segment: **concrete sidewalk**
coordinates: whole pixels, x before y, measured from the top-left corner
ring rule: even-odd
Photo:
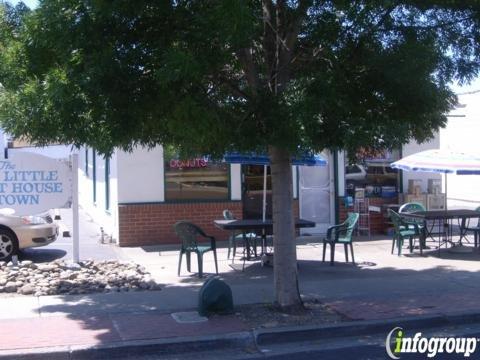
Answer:
[[[156,281],[163,285],[160,291],[60,296],[10,296],[0,297],[0,356],[15,358],[30,353],[61,354],[98,347],[111,348],[142,345],[164,344],[204,341],[207,347],[216,339],[221,339],[226,346],[232,341],[240,341],[242,346],[247,346],[252,334],[244,323],[235,316],[213,317],[208,322],[192,323],[177,323],[170,313],[196,309],[199,288],[205,279],[200,279],[182,269],[181,277],[177,277],[178,250],[166,247],[139,248],[119,249],[121,257],[144,265]],[[305,298],[315,298],[351,320],[373,321],[387,321],[385,327],[409,317],[432,319],[442,319],[453,316],[460,310],[464,320],[480,319],[480,303],[478,299],[480,292],[479,253],[459,254],[432,251],[421,257],[415,253],[399,257],[390,253],[391,240],[375,239],[355,242],[356,265],[343,263],[343,251],[338,250],[336,257],[339,261],[333,267],[321,262],[321,245],[307,242],[298,246],[300,291]],[[218,255],[220,277],[231,286],[235,304],[270,303],[273,299],[273,273],[271,267],[261,267],[259,262],[247,263],[242,271],[243,263],[237,260],[233,265],[226,257],[226,248],[221,248]],[[214,269],[210,254],[206,254],[204,268],[207,273]]]

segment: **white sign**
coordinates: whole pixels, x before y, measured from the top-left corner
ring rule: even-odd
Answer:
[[[37,214],[53,208],[67,208],[71,206],[72,198],[72,171],[68,159],[55,159],[34,153],[24,152],[10,152],[8,159],[0,159],[0,208],[10,208],[14,210],[16,215],[28,215]]]

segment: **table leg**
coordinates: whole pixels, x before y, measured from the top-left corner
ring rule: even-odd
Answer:
[[[247,235],[245,231],[243,232],[243,236],[246,252],[246,258],[249,262],[250,260],[250,246],[249,237],[247,237]]]

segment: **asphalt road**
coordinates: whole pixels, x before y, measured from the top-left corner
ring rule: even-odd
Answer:
[[[386,352],[385,345],[386,333],[376,335],[360,335],[354,338],[344,338],[320,340],[314,344],[298,343],[285,344],[271,347],[265,346],[255,349],[241,349],[217,350],[177,354],[144,354],[140,352],[133,356],[128,356],[114,359],[123,360],[129,359],[146,360],[192,360],[205,359],[218,360],[222,359],[237,360],[256,360],[260,359],[273,360],[379,360],[391,359]],[[434,336],[441,337],[457,337],[480,338],[480,324],[453,326],[447,328],[421,329],[408,329],[406,335],[411,336],[420,331],[427,339]],[[460,359],[480,359],[480,342],[478,342],[474,353],[467,357],[462,354],[438,354],[434,357],[429,357],[425,354],[401,354],[400,359],[414,360],[427,359],[453,360]]]

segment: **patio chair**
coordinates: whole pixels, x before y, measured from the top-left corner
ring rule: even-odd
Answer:
[[[400,214],[417,212],[418,211],[426,211],[426,209],[424,205],[420,203],[416,202],[410,202],[404,204],[400,206],[398,213]],[[422,230],[424,226],[424,223],[422,219],[416,219],[412,218],[407,221],[407,222],[412,223],[416,223],[419,228],[419,230]],[[408,225],[407,229],[414,230],[414,225]],[[393,252],[393,247],[394,245],[392,243],[392,254]]]
[[[236,231],[232,231],[229,239],[228,246],[227,259],[231,258],[230,257],[231,251],[233,248],[232,262],[236,255],[237,241],[244,242],[244,237],[243,233],[238,234]],[[254,246],[254,251],[256,257],[257,255],[257,246],[256,241],[257,235],[254,233],[248,233],[244,235],[246,236],[248,241],[253,240]],[[230,210],[226,209],[227,210],[223,210],[223,216],[225,220],[234,220],[236,219],[234,215]]]
[[[419,244],[420,254],[423,255],[423,246],[424,241],[423,236],[423,232],[416,221],[408,221],[401,217],[402,216],[391,209],[388,209],[388,213],[391,220],[394,226],[394,230],[392,246],[392,255],[396,244],[398,251],[398,256],[400,256],[405,239],[409,239],[409,246],[410,252],[413,252],[415,238],[419,238]]]
[[[198,273],[199,277],[203,277],[203,254],[209,251],[213,251],[216,273],[218,275],[218,269],[215,237],[206,235],[198,226],[186,221],[179,221],[174,225],[174,229],[178,237],[181,239],[182,243],[180,253],[178,268],[178,277],[180,272],[183,254],[186,254],[187,264],[187,270],[191,272],[191,254],[192,252],[197,254],[198,262]],[[199,239],[207,239],[211,242],[201,245],[198,240]]]
[[[467,219],[463,218],[461,224],[461,234],[467,235],[468,232],[473,232],[474,238],[474,247],[476,247],[480,246],[480,207],[478,207],[474,210],[479,213],[479,218],[478,218],[476,226],[470,226],[469,221],[471,219]]]
[[[332,266],[334,265],[335,245],[336,243],[343,244],[344,246],[346,262],[348,262],[348,247],[350,247],[352,258],[352,263],[355,263],[353,248],[352,237],[353,231],[357,223],[359,217],[359,213],[348,213],[347,219],[342,223],[338,225],[332,226],[328,228],[326,236],[323,240],[323,254],[322,261],[325,262],[326,245],[329,244],[331,249],[330,264]]]
[[[399,213],[410,213],[418,211],[426,211],[426,209],[423,204],[416,202],[410,202],[402,205],[399,209]]]

